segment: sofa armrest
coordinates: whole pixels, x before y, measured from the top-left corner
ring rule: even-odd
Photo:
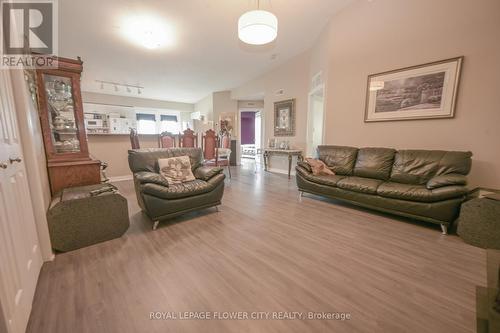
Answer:
[[[169,186],[167,179],[165,178],[161,175],[157,173],[142,171],[144,172],[139,172],[134,174],[135,179],[140,183],[143,184],[151,183],[167,187]]]
[[[434,177],[429,180],[426,185],[427,189],[431,190],[434,189],[447,186],[454,185],[460,185],[464,186],[467,185],[467,180],[465,176],[460,174],[445,174],[447,175],[442,175]]]
[[[301,167],[306,170],[310,173],[312,172],[312,169],[309,163],[302,161],[300,161],[296,164],[300,167]]]
[[[223,169],[220,167],[211,167],[204,166],[197,168],[194,172],[194,174],[195,178],[207,181],[214,177],[215,176],[222,173]]]

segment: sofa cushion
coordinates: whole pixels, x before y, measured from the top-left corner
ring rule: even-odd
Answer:
[[[220,167],[212,167],[204,166],[196,169],[194,173],[195,177],[202,180],[207,181],[216,175],[223,173],[223,169]]]
[[[434,176],[451,173],[456,173],[466,175],[470,172],[472,152],[454,152],[422,150],[399,150],[396,154],[390,180],[394,182],[410,184],[425,184]]]
[[[391,172],[394,161],[395,150],[388,148],[361,148],[358,152],[354,170],[354,175],[360,177],[372,178],[386,180],[390,177]]]
[[[433,189],[446,186],[455,185],[467,185],[467,180],[465,176],[464,175],[456,174],[444,174],[446,175],[442,175],[434,177],[429,180],[426,185],[427,189]]]
[[[331,186],[336,186],[339,181],[345,178],[345,176],[333,175],[320,175],[316,176],[312,174],[309,178],[309,180],[319,184]]]
[[[168,187],[169,185],[168,181],[161,175],[157,173],[143,171],[134,174],[135,179],[142,184],[149,183],[153,183],[164,186]]]
[[[352,175],[355,162],[358,150],[357,148],[341,146],[319,146],[318,149],[319,159],[323,161],[336,175]]]
[[[184,156],[189,156],[191,165],[193,171],[197,168],[202,165],[203,160],[202,151],[200,148],[146,148],[144,149],[128,150],[128,159],[130,170],[134,173],[144,171],[154,172],[159,173],[158,160],[165,158]]]
[[[345,178],[345,176],[333,175],[326,175],[314,176],[312,173],[302,166],[301,167],[300,165],[296,167],[297,174],[301,176],[309,181],[322,185],[325,185],[335,187],[338,181],[344,178]]]
[[[383,181],[375,179],[358,177],[347,177],[337,182],[337,187],[344,189],[353,191],[358,192],[370,194],[376,194],[378,189],[379,185],[383,183]]]
[[[468,151],[464,152],[458,151],[448,151],[443,153],[443,156],[441,157],[436,175],[455,174],[468,175],[471,169],[472,163],[472,152]]]
[[[312,173],[312,169],[310,165],[306,162],[302,161],[299,161],[297,164],[298,166],[303,168],[309,172]]]
[[[442,187],[430,190],[423,185],[406,184],[391,182],[385,182],[379,186],[377,190],[377,194],[384,197],[410,201],[429,202],[433,202],[462,197],[468,193],[468,189],[464,186],[450,186]]]
[[[171,185],[167,187],[151,183],[146,184],[142,186],[142,193],[165,199],[178,199],[187,197],[191,197],[197,195],[209,192],[216,188],[216,186],[223,182],[225,177],[224,174],[218,174],[212,178],[208,181],[197,179],[193,181],[177,184]]]
[[[411,201],[385,197],[378,195],[368,194],[346,190],[336,187],[326,186],[310,182],[299,173],[297,179],[299,190],[336,199],[345,200],[351,203],[369,208],[414,218],[424,221],[435,223],[442,223],[449,224],[453,222],[458,215],[463,197],[429,203],[425,202]]]

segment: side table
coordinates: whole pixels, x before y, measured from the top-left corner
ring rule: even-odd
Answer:
[[[462,204],[458,221],[457,233],[466,243],[483,248],[500,248],[500,201],[490,197],[486,196],[472,199]]]
[[[457,229],[457,233],[465,242],[474,246],[487,249],[487,287],[476,286],[476,331],[479,333],[487,333],[500,332],[500,223],[500,190],[495,190],[482,188],[478,188],[470,192],[469,196],[469,200],[462,204]]]
[[[264,161],[265,171],[268,171],[268,166],[270,165],[270,161],[269,160],[271,155],[275,154],[288,155],[288,159],[289,163],[288,168],[288,179],[292,178],[291,177],[291,172],[292,160],[293,156],[297,156],[300,162],[301,161],[303,160],[302,150],[292,150],[282,149],[268,148],[264,148],[263,151],[263,157]]]

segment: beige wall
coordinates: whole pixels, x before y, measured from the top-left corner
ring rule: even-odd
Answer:
[[[107,177],[118,179],[126,177],[131,177],[132,174],[128,165],[128,151],[131,147],[130,139],[128,135],[88,135],[88,142],[89,150],[93,158],[107,162],[108,166],[106,173]],[[155,135],[139,135],[139,140],[141,148],[158,148],[158,137]]]
[[[264,138],[263,145],[266,146],[268,139],[274,137],[274,102],[295,98],[296,102],[296,135],[292,137],[282,137],[277,140],[288,140],[293,148],[305,149],[306,143],[307,107],[308,102],[309,52],[305,52],[289,61],[283,65],[273,70],[258,78],[232,90],[231,97],[236,100],[244,100],[252,96],[264,95],[263,130]],[[273,156],[271,163],[273,171],[283,172],[287,170],[288,166],[288,161],[286,157],[282,156]],[[275,93],[280,89],[284,89],[284,94],[279,96]]]
[[[290,97],[297,97],[297,136],[291,140],[295,146],[303,148],[306,142],[307,106],[307,96],[312,76],[322,70],[326,89],[326,143],[343,145],[455,150],[471,150],[474,154],[473,170],[470,176],[471,185],[477,185],[500,188],[500,149],[496,148],[500,140],[500,93],[500,44],[497,39],[500,28],[500,1],[496,0],[413,0],[389,0],[363,1],[359,0],[334,16],[315,44],[310,50],[278,68],[233,90],[232,97],[239,100],[263,92],[265,96],[265,139],[272,137],[272,102]],[[366,81],[369,74],[455,57],[465,56],[456,110],[456,117],[452,119],[364,123]],[[280,88],[285,89],[285,96],[277,97],[273,94]]]
[[[210,121],[214,120],[213,119],[213,94],[210,94],[201,100],[197,102],[194,106],[194,111],[199,112],[203,115],[205,116],[205,120]]]
[[[214,93],[214,117],[215,127],[218,131],[220,128],[219,119],[221,114],[228,113],[235,113],[235,118],[236,124],[234,124],[233,138],[238,138],[240,132],[239,128],[238,101],[231,98],[231,91],[219,91]]]
[[[307,122],[308,84],[309,68],[309,51],[294,58],[285,64],[258,78],[232,90],[231,95],[234,100],[243,100],[249,96],[253,96],[260,93],[264,95],[264,128],[265,144],[267,144],[267,139],[274,137],[274,132],[273,128],[274,120],[274,102],[295,98],[297,115],[296,120],[296,135],[292,137],[278,138],[281,140],[289,140],[292,146],[299,148],[305,148],[306,126],[303,125]],[[275,93],[280,89],[284,89],[284,94],[279,96]]]
[[[195,121],[195,130],[197,133],[201,133],[209,129],[213,129],[218,130],[218,125],[219,117],[221,113],[232,112],[237,113],[238,107],[238,101],[231,99],[231,91],[221,91],[219,92],[215,92],[207,96],[195,104],[194,108],[196,112],[200,112],[205,117],[205,121]]]
[[[194,130],[196,133],[200,133],[209,129],[213,127],[208,124],[208,122],[213,121],[213,94],[210,94],[201,100],[197,102],[194,106],[194,111],[199,112],[204,116],[204,120],[194,120]]]
[[[416,1],[379,0],[371,2],[360,1],[344,10],[332,20],[319,44],[328,44],[328,57],[326,143],[359,146],[386,146],[400,148],[411,148],[457,150],[471,150],[474,154],[473,169],[470,178],[472,184],[500,188],[500,150],[498,146],[500,139],[500,45],[498,37],[500,30],[500,1],[496,0],[422,0]],[[456,110],[456,117],[452,119],[367,123],[363,122],[365,105],[366,81],[369,74],[463,55],[465,57]]]
[[[263,109],[264,107],[264,101],[262,100],[239,100],[238,103],[238,109],[252,108],[259,109]]]

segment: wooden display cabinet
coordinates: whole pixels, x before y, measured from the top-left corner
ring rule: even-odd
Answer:
[[[80,58],[76,60],[63,58],[58,58],[58,69],[37,69],[37,84],[39,111],[47,161],[48,171],[52,195],[67,187],[97,184],[101,182],[100,171],[100,161],[91,159],[89,155],[84,122],[83,107],[81,95],[80,80],[83,64]]]

